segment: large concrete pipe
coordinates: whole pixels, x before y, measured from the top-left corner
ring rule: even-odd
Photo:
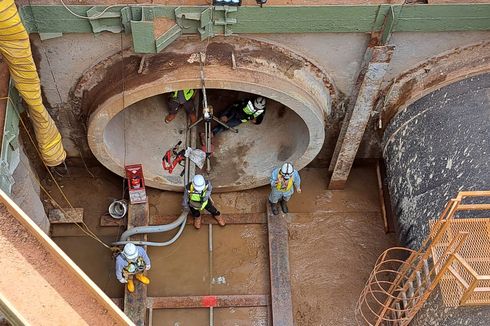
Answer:
[[[429,219],[434,219],[439,216],[448,200],[456,195],[461,190],[479,190],[488,189],[490,184],[490,163],[488,159],[490,152],[490,103],[489,99],[490,85],[490,72],[451,84],[425,96],[398,113],[386,129],[384,139],[384,157],[386,161],[388,182],[393,208],[398,221],[400,242],[415,249],[427,235]]]
[[[272,168],[285,161],[293,161],[299,170],[311,162],[321,149],[325,134],[324,128],[335,90],[328,76],[307,59],[285,49],[266,43],[240,37],[214,38],[208,45],[193,38],[183,38],[176,42],[164,52],[144,59],[128,52],[111,57],[97,65],[82,78],[74,92],[80,96],[83,111],[89,116],[88,133],[88,143],[96,158],[110,170],[122,176],[124,164],[140,163],[144,165],[146,184],[161,189],[178,191],[182,189],[183,180],[177,173],[169,174],[163,171],[161,164],[162,155],[182,138],[186,116],[182,113],[171,124],[165,125],[166,105],[160,94],[186,88],[201,88],[199,52],[206,52],[205,72],[207,89],[230,90],[261,95],[268,98],[270,104],[263,123],[259,126],[251,125],[241,125],[238,134],[224,133],[216,137],[213,167],[210,177],[216,190],[223,191],[252,188],[266,184]]]

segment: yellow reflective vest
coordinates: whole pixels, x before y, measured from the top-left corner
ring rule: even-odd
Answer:
[[[146,264],[141,256],[139,256],[136,260],[135,262],[128,262],[128,264],[127,266],[123,268],[123,273],[125,273],[129,275],[132,274],[140,273],[144,271],[146,267]]]
[[[190,206],[196,209],[203,210],[209,201],[207,200],[204,201],[208,187],[207,184],[205,188],[202,192],[196,192],[192,183],[188,192],[189,198],[189,202]]]
[[[247,105],[242,109],[244,113],[248,116],[248,119],[242,119],[241,122],[246,122],[252,119],[254,119],[261,115],[261,114],[266,110],[262,109],[259,110],[254,107],[251,101],[248,101]]]
[[[183,89],[182,91],[184,95],[185,100],[188,101],[193,97],[194,93],[194,89]],[[178,92],[180,91],[174,91],[173,95],[172,93],[172,98],[175,99],[179,98],[178,97]]]
[[[290,191],[293,185],[293,181],[294,177],[292,175],[288,180],[284,179],[280,172],[278,174],[278,181],[279,181],[276,186],[277,191],[286,192]],[[287,180],[287,184],[286,183]]]

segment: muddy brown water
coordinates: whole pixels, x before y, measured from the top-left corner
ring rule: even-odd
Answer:
[[[289,249],[294,317],[296,325],[355,325],[354,306],[360,292],[378,255],[386,248],[395,244],[394,237],[384,234],[380,212],[375,170],[372,166],[355,167],[344,191],[328,191],[325,169],[303,169],[301,173],[303,193],[294,195],[290,202],[289,229]],[[228,225],[223,228],[213,225],[213,253],[211,259],[208,250],[208,226],[204,225],[199,231],[188,225],[181,238],[172,246],[160,248],[152,247],[148,250],[153,263],[149,274],[151,281],[148,290],[148,296],[171,296],[219,294],[269,294],[269,276],[267,230],[266,225]],[[115,240],[123,230],[112,227],[98,227],[99,219],[113,199],[121,195],[121,179],[102,168],[90,169],[98,176],[95,182],[84,169],[75,169],[71,176],[61,179],[61,184],[75,207],[83,207],[85,222],[107,242]],[[74,226],[53,226],[52,231],[54,239],[67,254],[111,297],[123,297],[123,288],[114,277],[114,264],[110,252],[92,239],[80,236],[81,232]],[[253,213],[265,211],[267,200],[268,186],[247,191],[215,194],[213,198],[220,210],[225,213]],[[215,325],[269,325],[270,313],[266,307],[253,308],[221,308],[214,311]],[[153,311],[153,325],[209,325],[209,309],[171,309]],[[149,189],[150,214],[155,215],[179,214],[182,194]],[[150,235],[150,240],[161,241],[169,239],[173,234]],[[47,185],[54,198],[61,200],[53,185]]]

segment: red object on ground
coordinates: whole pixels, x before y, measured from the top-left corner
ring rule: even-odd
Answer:
[[[217,297],[215,296],[204,296],[202,299],[202,307],[213,307],[217,306]]]
[[[128,188],[130,200],[131,205],[132,204],[145,203],[147,200],[143,172],[141,164],[137,164],[133,165],[129,165],[125,166],[126,177],[128,181]]]

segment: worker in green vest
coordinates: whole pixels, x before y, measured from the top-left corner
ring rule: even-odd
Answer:
[[[194,176],[192,182],[185,186],[184,192],[183,203],[184,208],[188,208],[191,214],[194,218],[194,227],[199,230],[201,226],[201,212],[206,209],[216,220],[220,226],[225,226],[225,222],[219,211],[213,204],[211,198],[212,186],[210,181],[206,180],[203,176],[198,174]]]
[[[265,115],[266,103],[266,99],[260,96],[253,99],[246,99],[236,102],[229,107],[218,115],[219,119],[230,127],[235,127],[243,123],[251,122],[257,125],[261,124]],[[213,136],[226,129],[223,125],[218,125],[212,129]]]
[[[175,119],[177,112],[183,106],[190,120],[190,123],[193,124],[197,119],[194,107],[194,99],[196,92],[194,89],[184,89],[169,93],[167,99],[167,103],[169,114],[165,117],[165,122],[168,123]]]

